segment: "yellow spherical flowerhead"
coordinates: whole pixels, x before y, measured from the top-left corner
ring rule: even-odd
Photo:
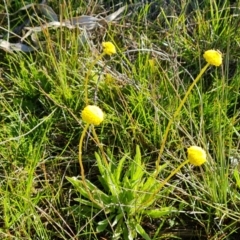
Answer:
[[[83,121],[89,124],[98,125],[103,121],[104,117],[103,111],[97,106],[93,105],[87,105],[83,110],[81,116]]]
[[[188,158],[189,162],[195,166],[199,166],[206,162],[206,152],[200,147],[196,146],[192,146],[187,149],[188,154]]]
[[[203,56],[208,63],[215,66],[220,66],[222,63],[222,56],[221,52],[214,50],[207,50],[203,55]]]
[[[111,55],[116,53],[116,49],[113,43],[111,42],[102,42],[103,52],[108,55]]]

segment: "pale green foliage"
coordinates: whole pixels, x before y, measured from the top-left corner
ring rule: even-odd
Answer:
[[[128,237],[123,239],[134,239],[137,232],[145,239],[150,239],[147,234],[141,226],[141,221],[144,216],[149,216],[153,218],[161,217],[169,214],[174,211],[173,207],[154,208],[152,204],[156,202],[162,197],[155,197],[154,193],[158,188],[160,183],[156,178],[156,171],[152,173],[147,172],[141,154],[139,146],[137,146],[134,159],[129,158],[128,155],[124,155],[118,162],[112,158],[114,156],[107,156],[110,161],[108,166],[104,165],[99,154],[95,153],[98,169],[99,167],[99,180],[101,184],[101,189],[89,181],[87,179],[87,186],[94,199],[99,205],[90,201],[86,190],[82,181],[75,178],[66,177],[73,185],[76,191],[80,193],[81,197],[74,200],[81,202],[81,204],[92,207],[96,210],[100,211],[102,207],[106,215],[106,219],[99,222],[96,230],[100,232],[106,229],[106,227],[110,225],[113,230],[113,239],[122,239],[122,236]],[[159,174],[168,165],[165,163],[159,167]],[[166,196],[168,191],[164,191]],[[150,206],[152,210],[148,210]]]

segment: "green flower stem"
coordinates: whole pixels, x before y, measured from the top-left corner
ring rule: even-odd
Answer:
[[[164,180],[160,185],[158,189],[154,192],[154,195],[158,193],[160,190],[161,192],[162,187],[174,176],[178,171],[179,173],[179,171],[182,167],[188,163],[189,163],[189,160],[188,159],[186,160],[177,167],[176,169],[171,172],[169,176],[165,179]]]
[[[166,142],[170,128],[176,118],[180,112],[188,97],[193,88],[199,80],[203,74],[209,66],[211,64],[207,63],[201,70],[197,77],[194,80],[187,91],[184,97],[181,101],[178,107],[173,116],[168,123],[163,139],[161,143],[160,149],[159,151],[158,158],[156,162],[156,169],[157,169],[156,173],[158,173],[159,167],[160,162],[161,158]]]
[[[95,64],[106,54],[104,52],[96,58],[92,63],[89,68],[86,75],[85,80],[84,87],[86,88],[84,89],[85,95],[85,103],[87,106],[89,101],[88,98],[88,87],[89,77]]]
[[[101,204],[94,200],[94,199],[87,186],[85,179],[85,174],[83,164],[82,162],[82,158],[83,140],[89,127],[89,123],[88,125],[87,123],[83,130],[82,134],[80,138],[79,145],[79,158],[80,172],[82,180],[82,182],[86,191],[88,195],[90,200],[94,203],[101,207],[104,207]]]
[[[95,140],[96,141],[98,146],[100,149],[102,156],[103,161],[104,159],[105,168],[106,166],[108,170],[108,161],[107,161],[103,147],[103,146],[100,142],[97,135],[93,124],[92,131],[93,135]]]

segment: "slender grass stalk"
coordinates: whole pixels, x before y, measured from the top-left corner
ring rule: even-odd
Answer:
[[[108,161],[105,155],[105,153],[102,145],[99,140],[95,130],[94,126],[92,127],[92,131],[95,141],[96,141],[98,146],[100,149],[102,156],[103,162],[104,160],[105,168],[106,166],[108,170],[109,169],[108,166]]]
[[[158,193],[167,182],[178,172],[179,172],[179,171],[182,167],[188,163],[189,163],[189,159],[186,160],[179,165],[175,170],[171,172],[169,176],[165,179],[164,180],[160,185],[159,187],[154,194]]]
[[[84,87],[85,91],[84,89],[85,95],[85,105],[88,105],[89,104],[88,93],[88,87],[89,77],[95,64],[105,55],[105,52],[104,52],[98,56],[91,64],[88,70],[85,78]]]
[[[4,2],[5,10],[6,10],[7,20],[8,27],[7,36],[7,40],[9,43],[10,33],[10,22],[8,8],[6,0],[2,1]]]
[[[79,145],[79,154],[78,158],[79,157],[80,173],[82,178],[82,182],[89,197],[91,201],[101,207],[104,207],[101,204],[94,200],[94,199],[87,186],[85,179],[85,173],[82,161],[82,158],[83,140],[89,127],[89,124],[86,124],[86,126],[84,128],[80,138]]]
[[[160,162],[161,158],[166,142],[170,128],[176,118],[180,112],[187,99],[193,88],[199,80],[203,74],[209,66],[211,64],[207,63],[201,70],[197,77],[194,80],[187,91],[184,97],[180,103],[178,107],[173,116],[168,123],[168,124],[165,131],[163,139],[161,143],[159,152],[157,161],[156,162],[156,169],[157,169],[156,173],[158,173],[159,167]]]
[[[171,172],[167,178],[165,179],[164,180],[155,191],[147,201],[141,204],[141,206],[136,210],[137,212],[139,208],[147,204],[152,201],[152,200],[156,195],[156,194],[160,192],[161,190],[170,179],[178,172],[179,172],[180,169],[188,163],[189,163],[189,160],[188,159],[186,160],[178,166],[175,170]]]

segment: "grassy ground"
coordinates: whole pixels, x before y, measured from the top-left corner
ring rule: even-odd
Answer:
[[[40,47],[32,53],[17,52],[9,53],[2,49],[0,53],[0,160],[0,239],[213,239],[238,239],[240,232],[240,93],[239,45],[240,41],[239,19],[240,7],[228,1],[205,0],[199,5],[187,0],[177,4],[148,4],[128,7],[119,20],[89,31],[83,43],[78,39],[83,39],[82,30],[69,28],[48,29],[38,33]],[[74,1],[70,4],[62,1],[48,1],[60,19],[67,19],[72,16],[106,14],[105,9],[114,5],[113,1],[106,1],[104,6],[100,1],[92,0],[87,4]],[[202,55],[207,49],[219,49],[223,54],[223,64],[219,67],[210,66],[190,93],[185,104],[171,126],[160,160],[160,169],[155,166],[168,124],[193,81],[206,63]],[[82,159],[85,172],[85,184],[82,180],[79,163],[79,140],[85,126],[81,119],[81,112],[86,104],[86,90],[89,103],[99,105],[106,115],[102,124],[94,128],[90,127],[83,140]],[[161,182],[187,158],[186,149],[193,144],[206,149],[208,162],[200,167],[186,165],[161,188]],[[28,3],[8,0],[0,4],[1,39],[8,40],[8,19],[3,17],[3,13],[13,13]],[[32,8],[9,16],[11,30],[34,13]],[[117,54],[103,57],[96,62],[102,52],[101,41],[112,41],[117,49]],[[19,38],[10,34],[9,42],[18,43]],[[41,19],[35,15],[35,26],[41,25]],[[34,42],[29,36],[25,43],[33,46]],[[110,9],[110,13],[119,9],[121,5]]]

